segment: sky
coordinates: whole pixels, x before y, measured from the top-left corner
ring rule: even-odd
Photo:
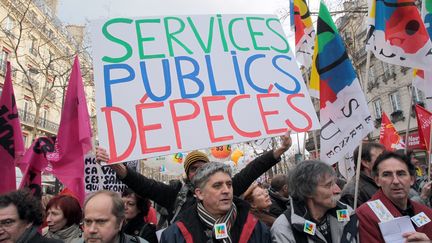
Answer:
[[[257,14],[261,13],[266,14],[274,14],[281,15],[283,9],[289,10],[289,0],[121,0],[59,0],[58,15],[65,25],[71,24],[76,25],[87,25],[93,20],[117,17],[136,17],[151,16],[173,14],[210,14],[214,13],[235,14],[239,14],[250,13]],[[310,10],[316,12],[319,7],[319,0],[308,0]],[[282,23],[288,36],[294,35],[289,30],[289,19]]]
[[[289,5],[289,0],[207,0],[125,0],[121,1],[117,0],[59,0],[59,18],[68,24],[84,24],[89,20],[113,17],[138,17],[152,15],[179,14],[194,14],[217,13],[274,13],[278,8]]]

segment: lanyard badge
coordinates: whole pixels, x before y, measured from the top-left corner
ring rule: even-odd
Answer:
[[[219,224],[215,224],[214,226],[215,238],[218,239],[223,239],[228,237],[228,235],[226,223],[221,223]]]

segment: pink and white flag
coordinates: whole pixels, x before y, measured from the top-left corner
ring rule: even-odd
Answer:
[[[0,100],[0,170],[2,174],[2,177],[0,185],[0,194],[15,190],[16,186],[15,163],[23,154],[25,149],[23,139],[14,93],[11,75],[11,67],[10,62],[7,62],[7,66],[5,80],[2,93]]]

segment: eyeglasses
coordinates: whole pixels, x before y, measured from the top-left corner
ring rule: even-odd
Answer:
[[[8,228],[14,225],[16,221],[15,219],[6,219],[4,220],[0,220],[0,228]]]

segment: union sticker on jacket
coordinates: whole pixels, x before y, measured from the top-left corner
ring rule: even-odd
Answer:
[[[350,220],[349,213],[347,209],[339,209],[341,210],[336,210],[337,216],[338,221],[348,221]]]
[[[215,237],[217,239],[223,239],[228,237],[227,227],[225,223],[219,223],[221,224],[216,224],[214,225]]]
[[[394,219],[393,215],[392,215],[386,207],[381,201],[382,200],[377,199],[377,200],[367,202],[368,205],[381,222],[386,222]]]
[[[311,235],[315,235],[316,228],[316,224],[313,222],[306,220],[305,221],[304,228],[304,232],[309,234]]]
[[[411,216],[411,220],[415,223],[417,227],[420,227],[430,222],[431,222],[431,218],[430,220],[424,212],[422,212],[418,214],[412,217]]]

